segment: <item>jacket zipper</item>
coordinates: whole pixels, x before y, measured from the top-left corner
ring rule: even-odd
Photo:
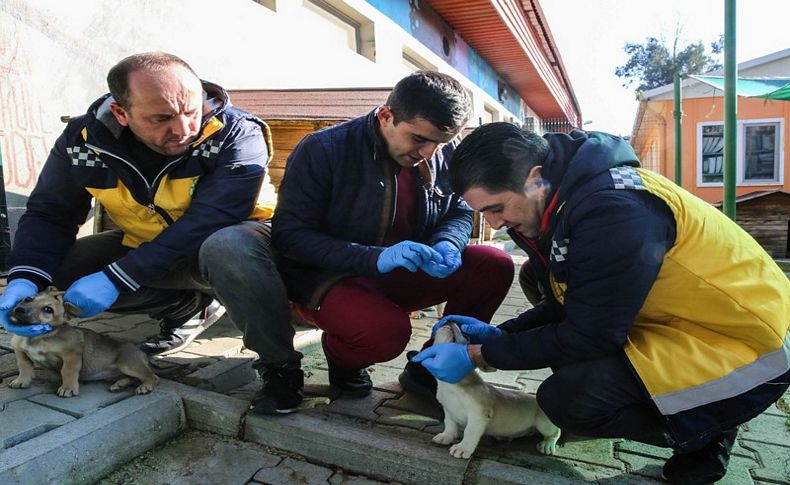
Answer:
[[[168,169],[172,165],[177,163],[185,157],[184,155],[166,164],[160,172],[155,176],[153,186],[149,183],[140,171],[131,163],[122,157],[111,152],[100,148],[85,142],[85,146],[98,152],[106,154],[122,162],[136,173],[144,183],[148,193],[148,201],[143,201],[143,203],[148,209],[151,214],[156,213],[160,215],[165,221],[167,225],[171,225],[174,221],[167,211],[162,208],[155,205],[153,201],[155,194],[154,190],[157,185],[160,178]]]

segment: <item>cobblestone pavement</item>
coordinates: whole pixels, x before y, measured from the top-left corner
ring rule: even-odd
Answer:
[[[151,361],[163,382],[151,395],[137,396],[130,391],[110,393],[105,382],[83,384],[79,397],[64,399],[53,395],[59,375],[39,371],[32,387],[21,391],[6,386],[17,370],[8,334],[0,331],[0,483],[206,484],[211,483],[320,483],[324,484],[425,483],[503,484],[510,483],[616,483],[635,484],[660,482],[660,468],[670,451],[625,440],[570,440],[551,458],[535,452],[536,437],[505,442],[484,439],[471,460],[452,459],[445,448],[431,443],[431,437],[441,429],[441,410],[429,402],[402,392],[396,380],[405,363],[405,352],[395,360],[370,367],[375,389],[369,398],[351,399],[329,393],[326,363],[319,346],[320,331],[300,326],[295,343],[304,353],[307,398],[298,413],[280,417],[247,416],[247,405],[259,385],[250,364],[255,355],[243,348],[240,334],[225,316],[183,352]],[[719,484],[790,484],[790,395],[786,395],[779,403],[742,427],[727,476]],[[156,324],[143,318],[105,314],[77,323],[122,340],[138,341],[159,330]],[[505,388],[534,392],[549,370],[485,373],[485,379]],[[493,321],[497,324],[525,310],[528,304],[515,283]],[[407,350],[420,348],[438,315],[432,309],[413,319],[413,334]]]

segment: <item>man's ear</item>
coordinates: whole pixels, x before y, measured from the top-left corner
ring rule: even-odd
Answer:
[[[524,195],[530,196],[539,195],[543,192],[546,187],[542,177],[542,166],[538,165],[531,168],[524,184]]]
[[[120,125],[126,127],[128,126],[128,114],[126,110],[120,105],[116,103],[110,103],[110,109],[113,114]]]
[[[394,124],[394,115],[389,107],[383,104],[376,112],[376,116],[382,126],[387,126],[390,124]]]

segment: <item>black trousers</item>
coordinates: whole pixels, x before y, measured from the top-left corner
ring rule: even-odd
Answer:
[[[564,430],[580,436],[600,438],[623,438],[661,447],[672,447],[673,440],[665,420],[652,403],[649,396],[631,370],[624,354],[617,354],[555,368],[553,374],[539,386],[537,396],[540,407],[554,423]]]

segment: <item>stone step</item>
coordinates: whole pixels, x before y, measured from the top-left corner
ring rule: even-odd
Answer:
[[[183,407],[179,398],[171,393],[155,391],[148,395],[131,397],[110,405],[79,419],[70,418],[70,421],[44,433],[3,450],[0,454],[0,484],[32,484],[55,483],[62,484],[93,483],[124,463],[162,443],[183,429],[185,422]],[[14,401],[8,406],[19,406],[23,405],[45,407],[24,401]],[[32,413],[27,413],[25,419],[32,419]],[[11,424],[3,421],[0,426],[5,427]]]

